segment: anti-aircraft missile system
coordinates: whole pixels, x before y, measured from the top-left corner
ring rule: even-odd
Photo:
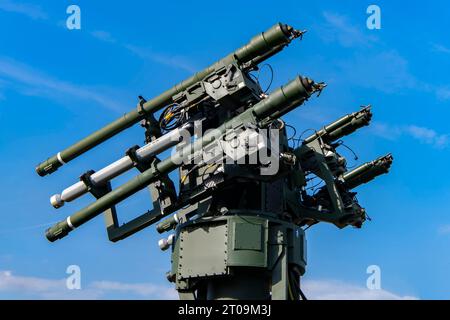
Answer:
[[[305,229],[320,222],[330,223],[342,228],[349,226],[360,228],[367,219],[366,211],[358,202],[354,189],[389,171],[393,158],[390,154],[349,170],[346,159],[338,151],[343,144],[341,139],[369,125],[372,118],[371,106],[367,106],[320,128],[307,137],[288,136],[287,129],[292,127],[282,117],[321,93],[326,84],[300,75],[272,92],[262,88],[256,73],[269,58],[285,49],[294,40],[303,37],[304,32],[278,22],[273,27],[251,39],[248,43],[215,63],[150,100],[139,96],[137,107],[120,118],[39,164],[35,171],[43,177],[138,122],[144,127],[146,143],[142,146],[132,146],[121,155],[113,155],[114,162],[97,171],[87,170],[76,183],[50,197],[50,204],[56,209],[89,193],[95,200],[91,204],[57,223],[46,231],[46,238],[52,242],[62,238],[100,214],[104,214],[109,241],[116,242],[158,222],[156,228],[159,233],[171,232],[169,236],[160,240],[158,244],[161,249],[171,251],[171,268],[165,276],[174,285],[181,299],[263,299],[297,300],[306,298],[300,286],[300,278],[307,270]],[[125,223],[119,221],[116,206],[144,188],[150,191],[152,206],[148,211]],[[110,182],[131,169],[138,172],[134,178],[113,189]],[[171,155],[161,160],[161,153],[172,150]],[[178,171],[178,181],[171,180],[174,171]]]

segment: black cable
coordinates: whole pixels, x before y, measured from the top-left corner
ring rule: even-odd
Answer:
[[[294,146],[292,147],[299,147],[301,142],[301,139],[295,138],[293,138],[292,141],[294,142]]]
[[[221,164],[215,163],[211,163],[213,164],[208,164],[204,171],[203,172],[201,176],[201,179],[203,183],[205,180],[205,176],[208,170],[214,166],[216,166],[217,167],[213,170],[214,171],[207,173],[212,175],[219,169],[220,165]]]
[[[307,301],[308,300],[304,293],[303,292],[299,286],[299,292],[302,299],[303,300]]]
[[[180,105],[176,103],[167,106],[161,114],[159,118],[159,120],[160,128],[165,131],[169,131],[172,130],[180,125],[183,121],[185,117],[185,109]]]
[[[252,73],[248,73],[259,86],[260,84],[259,83],[259,79]]]
[[[200,167],[200,164],[195,164],[192,168],[188,170],[186,174],[185,174],[180,178],[180,182],[182,183],[186,182],[185,181],[192,172],[196,169]]]
[[[261,84],[259,80],[261,72],[261,71],[264,67],[268,67],[270,69],[271,75],[270,79],[269,84],[265,90],[262,90],[262,87],[261,89],[265,95],[268,92],[273,82],[274,76],[274,72],[272,66],[269,64],[264,64],[258,68],[258,71],[257,75],[250,73],[249,74],[254,80],[258,85],[260,88],[261,86]]]
[[[280,131],[283,130],[286,125],[286,124],[283,120],[279,118],[280,119],[275,119],[270,122],[269,127],[271,129],[276,129]],[[278,125],[280,126],[275,126],[276,123],[280,124]]]
[[[324,185],[325,187],[325,183],[323,186],[320,186],[320,189],[318,184],[315,189],[312,191],[314,197],[314,194],[315,196],[317,192],[321,190]]]
[[[310,178],[308,178],[307,177],[306,182],[312,181],[313,180],[319,178],[318,176],[314,176]]]
[[[302,138],[305,133],[309,131],[313,131],[313,132],[317,133],[317,130],[310,128],[305,130],[299,135],[298,142],[297,148],[299,146],[301,141],[303,141]]]
[[[316,184],[310,187],[306,188],[305,189],[305,190],[309,190],[314,189],[320,185],[322,182],[323,184],[323,180],[320,181]]]
[[[287,279],[286,279],[288,287],[288,300],[291,301],[295,301],[296,299],[293,289],[294,288],[292,278],[292,272],[289,270],[288,269]]]
[[[354,159],[355,161],[359,159],[358,155],[354,152],[354,150],[350,148],[350,147],[345,144],[344,143],[342,140],[338,140],[340,141],[337,141],[337,144],[344,147],[349,150],[351,151],[354,156]]]
[[[287,124],[286,123],[286,127],[287,127],[291,128],[294,132],[293,134],[288,140],[294,139],[297,133],[296,128],[291,125]]]
[[[295,132],[293,132],[292,136],[287,139],[289,141],[287,142],[292,141],[293,141],[293,147],[292,145],[293,149],[295,147],[295,143],[299,140],[295,138],[297,134],[297,131],[295,127],[291,125],[287,124],[286,123],[286,127],[292,128],[291,129]]]
[[[271,73],[271,76],[269,84],[265,90],[262,92],[266,93],[268,92],[273,82],[274,74],[274,72],[272,66],[269,64],[264,64],[259,68],[258,73],[257,80],[258,78],[258,84],[260,83],[259,80],[261,70],[266,66],[267,67],[268,67]]]
[[[303,136],[306,132],[311,131],[317,132],[315,129],[311,128],[305,130],[300,134],[299,139],[302,139]]]
[[[290,283],[294,285],[293,286],[295,290],[303,300],[308,300],[302,291],[298,282],[298,281],[295,279],[301,277],[298,275],[296,275],[294,270],[290,270]],[[295,300],[301,300],[297,298],[299,297],[293,297],[298,299]]]
[[[354,157],[354,161],[356,161],[360,158],[358,156],[354,151],[354,150],[350,148],[350,147],[345,144],[344,143],[342,140],[339,140],[335,143],[339,146],[342,146],[349,150],[353,155]],[[357,163],[355,163],[355,164],[351,166],[347,166],[348,169],[351,169],[357,166]]]

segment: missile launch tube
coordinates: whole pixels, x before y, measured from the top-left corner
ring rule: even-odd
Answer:
[[[266,31],[252,38],[250,42],[219,61],[178,84],[156,97],[144,103],[141,107],[129,112],[125,115],[92,134],[44,161],[36,167],[36,171],[40,176],[44,176],[53,172],[63,165],[84,153],[113,136],[130,127],[145,118],[146,114],[150,114],[159,110],[173,102],[173,96],[184,91],[189,87],[203,79],[218,68],[237,60],[239,64],[251,63],[255,61],[261,62],[261,59],[255,59],[261,57],[269,58],[271,53],[290,43],[295,38],[299,37],[302,33],[285,24],[278,23]]]
[[[209,132],[197,140],[176,153],[172,156],[158,163],[153,167],[145,171],[124,184],[113,190],[86,207],[77,212],[65,220],[58,223],[46,231],[46,236],[48,240],[52,242],[65,236],[72,230],[86,222],[145,187],[161,175],[166,174],[181,166],[187,155],[191,155],[200,150],[213,141],[217,136],[218,132],[223,134],[229,129],[233,128],[236,123],[241,120],[246,121],[250,116],[259,121],[278,110],[290,105],[291,101],[298,100],[301,98],[307,99],[314,91],[313,82],[305,78],[297,77],[297,78],[276,90],[265,99],[256,104],[241,114],[231,119],[223,124],[215,130]]]
[[[191,129],[193,125],[188,123],[180,128],[175,129],[155,140],[136,150],[136,156],[138,161],[145,161],[158,154],[178,144],[182,136],[182,131]],[[134,162],[129,156],[125,156],[106,167],[92,174],[89,178],[91,183],[95,186],[105,183],[127,171],[134,167]],[[65,202],[69,202],[79,197],[88,192],[88,186],[82,181],[80,181],[63,190],[61,194],[55,194],[49,199],[53,207],[58,208],[62,207]]]
[[[303,141],[303,145],[309,143],[320,137],[328,142],[336,141],[344,136],[352,133],[358,129],[364,126],[368,125],[371,119],[372,115],[370,107],[366,107],[361,110],[344,116],[308,137]]]
[[[372,180],[378,176],[387,173],[393,161],[393,155],[389,154],[372,161],[364,164],[350,171],[343,174],[342,179],[345,185],[348,189],[352,189],[357,187]]]

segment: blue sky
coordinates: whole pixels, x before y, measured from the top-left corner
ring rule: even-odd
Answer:
[[[406,4],[402,1],[268,1],[248,1],[227,6],[219,2],[204,1],[188,2],[175,1],[151,3],[147,1],[108,2],[104,1],[38,1],[0,0],[0,165],[2,172],[0,187],[0,298],[174,298],[174,294],[164,276],[171,264],[169,253],[160,251],[157,246],[158,235],[154,228],[149,228],[124,241],[114,244],[108,241],[101,216],[62,240],[51,244],[44,238],[44,230],[50,225],[90,203],[93,199],[86,196],[56,211],[50,206],[48,198],[74,182],[86,169],[98,169],[122,156],[127,147],[144,142],[138,125],[107,142],[48,177],[39,178],[33,169],[37,163],[113,120],[135,106],[138,95],[154,96],[244,44],[251,37],[280,21],[308,31],[303,41],[294,43],[270,61],[275,71],[273,89],[300,74],[329,83],[323,94],[287,116],[286,120],[300,131],[317,128],[366,104],[373,104],[374,123],[344,140],[359,154],[359,162],[368,161],[388,152],[394,153],[395,160],[391,173],[359,189],[359,199],[373,219],[360,230],[350,229],[339,230],[332,225],[320,224],[308,230],[308,269],[304,279],[305,293],[314,298],[340,297],[450,299],[450,293],[450,215],[450,173],[446,166],[450,161],[450,80],[448,74],[450,67],[450,6],[447,1],[429,1],[425,4]],[[145,211],[151,204],[144,190],[118,207],[124,220]],[[82,290],[68,291],[65,287],[66,267],[73,264],[79,265],[82,273]],[[367,266],[376,264],[381,267],[382,291],[365,290]],[[81,7],[81,30],[69,30],[65,27],[66,9],[72,3]],[[368,30],[366,9],[371,3],[381,7],[382,30]],[[115,187],[128,180],[134,173],[116,179]],[[342,151],[352,164],[351,154]]]

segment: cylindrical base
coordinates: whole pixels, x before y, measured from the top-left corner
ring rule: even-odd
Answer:
[[[245,215],[228,215],[230,216],[206,217],[186,222],[178,226],[172,253],[172,268],[169,276],[175,283],[181,299],[214,300],[291,300],[298,298],[298,277],[304,274],[306,263],[305,240],[303,229],[290,222],[267,216]],[[296,274],[290,274],[295,267]]]
[[[207,300],[270,300],[270,279],[264,271],[251,268],[238,268],[232,277],[226,277],[208,280],[207,291]]]

